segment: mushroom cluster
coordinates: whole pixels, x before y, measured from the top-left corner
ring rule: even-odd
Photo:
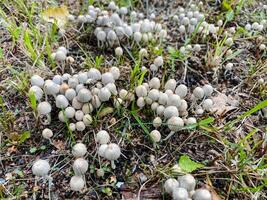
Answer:
[[[73,155],[76,159],[73,164],[73,170],[75,175],[71,178],[70,182],[70,186],[72,190],[76,191],[80,191],[84,188],[85,184],[85,179],[84,175],[88,169],[88,161],[83,158],[87,152],[87,150],[86,146],[82,143],[78,143],[74,145],[72,149],[72,153]]]
[[[210,192],[206,189],[197,189],[195,190],[196,185],[196,181],[194,177],[190,174],[188,174],[178,177],[178,180],[171,178],[167,179],[164,184],[164,190],[170,195],[171,195],[174,200],[186,200],[190,199],[197,200],[212,200],[212,197]]]
[[[71,75],[66,73],[62,75],[56,75],[51,79],[45,80],[38,75],[33,75],[31,78],[31,87],[29,91],[34,94],[38,102],[37,108],[38,116],[47,120],[42,120],[42,124],[46,125],[50,124],[51,120],[52,103],[55,102],[55,106],[59,109],[58,117],[61,122],[69,122],[69,129],[72,131],[82,131],[92,123],[93,119],[91,115],[92,112],[100,107],[102,103],[110,100],[118,94],[117,88],[114,81],[120,77],[120,70],[116,67],[111,67],[108,71],[102,74],[98,69],[92,68],[85,72],[80,72],[77,74]],[[117,98],[114,103],[117,107],[123,101]],[[128,92],[124,93],[122,90],[121,92],[125,98],[128,96]],[[44,134],[44,137],[51,137],[52,135],[50,131],[49,134]],[[45,132],[48,133],[47,129]]]
[[[163,91],[161,88],[161,82],[159,78],[153,77],[148,83],[144,83],[140,85],[135,88],[135,93],[137,97],[136,103],[139,108],[142,109],[149,107],[154,111],[156,117],[153,121],[153,125],[156,129],[161,127],[163,121],[166,122],[168,127],[171,131],[170,135],[166,139],[186,125],[196,124],[197,122],[196,118],[191,116],[191,117],[187,116],[190,114],[198,115],[202,115],[205,111],[208,112],[212,111],[213,105],[213,101],[209,98],[212,94],[214,89],[211,85],[207,84],[202,87],[195,87],[191,94],[189,94],[189,90],[187,86],[183,84],[177,84],[177,81],[174,79],[170,79],[165,83]],[[151,137],[154,143],[160,141],[161,136],[159,132],[155,130],[150,133],[150,137]]]
[[[116,167],[115,162],[113,162],[119,158],[121,154],[121,150],[118,144],[114,143],[110,143],[110,136],[107,131],[103,130],[101,130],[97,133],[96,138],[96,142],[100,145],[98,149],[98,155],[108,160],[110,160],[111,164],[111,166],[114,170]]]
[[[131,40],[139,44],[142,43],[144,44],[150,41],[158,39],[162,40],[167,37],[167,32],[163,29],[161,24],[154,21],[155,15],[152,14],[149,19],[145,18],[143,13],[138,13],[134,11],[130,12],[127,7],[119,7],[112,1],[107,5],[107,10],[97,7],[90,5],[88,8],[88,12],[84,15],[79,15],[76,19],[72,14],[69,18],[73,21],[75,21],[82,25],[89,24],[94,27],[94,34],[98,42],[98,46],[111,46],[120,44],[126,41]]]

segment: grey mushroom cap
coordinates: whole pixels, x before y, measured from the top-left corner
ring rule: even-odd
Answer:
[[[66,108],[69,104],[68,100],[67,99],[64,95],[58,95],[56,98],[56,107],[61,108]]]
[[[173,200],[188,200],[189,196],[189,195],[186,189],[179,187],[174,189],[172,194]]]
[[[178,118],[179,114],[177,107],[173,106],[169,106],[165,108],[164,113],[164,117],[167,119],[172,118],[170,117],[177,116]]]
[[[100,143],[101,144],[106,144],[110,141],[110,137],[107,131],[103,130],[101,130],[97,133],[96,138],[96,142]]]
[[[59,93],[60,87],[59,85],[50,80],[46,80],[45,84],[44,85],[44,90],[46,94],[51,95],[55,95]]]
[[[47,115],[47,114],[51,113],[52,108],[50,103],[45,101],[40,103],[39,103],[37,107],[37,110],[39,115]]]
[[[104,102],[109,100],[111,96],[111,92],[106,87],[102,87],[104,88],[101,88],[99,93],[98,96],[101,102]]]
[[[194,193],[192,197],[193,200],[212,200],[212,198],[211,194],[208,190],[204,189],[197,189]]]
[[[76,96],[76,91],[72,88],[68,88],[70,89],[67,89],[65,93],[65,97],[70,101],[72,101],[75,96]]]
[[[76,191],[80,191],[84,188],[85,184],[85,182],[82,177],[83,176],[73,176],[70,181],[70,186],[71,190]]]
[[[101,74],[99,70],[95,68],[91,68],[87,73],[88,79],[91,79],[96,81],[101,79]]]
[[[115,80],[111,72],[105,72],[107,73],[102,74],[102,78],[101,79],[103,84],[105,85],[109,83],[114,83],[115,81]]]
[[[74,145],[72,149],[72,152],[73,156],[78,157],[82,157],[87,153],[87,149],[85,145],[82,143],[78,143]]]
[[[182,98],[184,98],[187,94],[188,90],[186,85],[182,84],[180,84],[180,86],[179,84],[175,90],[175,93],[181,97]]]
[[[47,175],[48,175],[48,174],[50,170],[50,166],[47,160],[44,160],[40,159],[36,161],[35,161],[32,167],[32,171],[34,175],[41,177],[43,177]]]
[[[42,99],[43,95],[43,91],[40,87],[35,85],[36,86],[32,86],[29,90],[29,94],[30,93],[32,92],[35,96],[36,100],[38,100],[38,101]]]
[[[44,79],[38,75],[34,75],[32,76],[30,81],[32,86],[37,86],[41,88],[43,87],[44,83]]]
[[[196,87],[193,91],[193,93],[194,97],[198,99],[202,99],[204,96],[204,90],[200,87]]]
[[[169,89],[173,91],[174,92],[176,87],[176,83],[177,84],[175,79],[170,79],[166,82],[165,86],[165,90]]]
[[[172,193],[175,189],[176,188],[180,185],[179,184],[177,180],[173,178],[170,178],[166,180],[164,184],[164,188],[165,190],[168,194],[172,194]]]
[[[108,145],[105,152],[105,158],[112,161],[113,160],[117,160],[120,156],[121,152],[120,148],[117,144],[113,143],[112,143],[108,144]]]
[[[85,88],[81,89],[78,93],[77,98],[77,100],[83,103],[86,103],[90,101],[92,97],[92,95],[90,91],[91,90],[89,90]]]
[[[53,82],[59,85],[62,84],[63,81],[62,76],[58,75],[55,75],[52,80]]]
[[[81,175],[85,174],[88,169],[88,162],[83,158],[78,158],[74,161],[73,166],[73,168],[75,175]]]
[[[186,175],[181,176],[178,178],[179,186],[186,189],[187,191],[191,191],[194,190],[194,189],[196,185],[196,181],[194,177],[190,174],[186,174]]]
[[[75,109],[72,107],[67,107],[65,110],[65,114],[67,118],[73,118],[75,115]]]
[[[79,83],[78,79],[73,77],[71,77],[68,79],[68,83],[69,87],[75,89],[73,88],[77,88],[76,87]]]

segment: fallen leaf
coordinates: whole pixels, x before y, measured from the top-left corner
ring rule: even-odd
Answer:
[[[8,147],[7,152],[10,154],[15,153],[17,150],[18,149],[14,146],[13,146],[9,148]]]
[[[53,140],[53,145],[59,150],[64,150],[65,148],[65,147],[64,143],[60,140],[55,140],[54,142]]]
[[[56,23],[59,28],[63,28],[67,22],[68,18],[69,12],[66,6],[61,6],[63,7],[56,7],[48,8],[47,10],[43,11],[42,16],[45,21],[52,23]]]
[[[233,100],[231,96],[231,98],[227,96],[224,94],[221,93],[217,95],[218,96],[212,97],[212,98],[214,106],[213,105],[212,111],[216,113],[218,115],[223,115],[221,114],[226,113],[232,110],[238,108],[235,106],[229,105],[226,103],[234,101]]]

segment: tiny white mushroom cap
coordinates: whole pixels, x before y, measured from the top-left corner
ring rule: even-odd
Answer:
[[[86,89],[84,85],[82,84],[78,84],[75,89],[76,93],[78,94],[81,89]],[[77,98],[78,98],[78,97],[77,96]]]
[[[128,92],[127,90],[123,89],[122,88],[119,92],[119,97],[124,100],[127,98]]]
[[[176,86],[176,80],[174,79],[169,79],[165,84],[165,90],[169,90],[168,89],[173,91],[174,93]]]
[[[145,101],[144,97],[139,97],[137,100],[137,105],[139,108],[143,108],[145,105]]]
[[[141,58],[146,57],[148,56],[148,53],[146,49],[145,48],[141,48],[143,49],[140,49],[139,53],[140,57],[143,57]]]
[[[118,159],[120,156],[121,152],[120,148],[117,144],[113,143],[110,143],[110,145],[109,143],[105,152],[105,156],[103,156],[107,159],[112,161],[113,159],[113,161]]]
[[[205,96],[208,97],[212,95],[210,94],[212,94],[214,89],[213,88],[211,85],[207,84],[205,84],[202,88],[204,91]]]
[[[74,107],[76,109],[81,109],[83,105],[83,103],[79,102],[77,98],[78,97],[74,97],[72,101],[72,107]]]
[[[45,102],[40,102],[37,107],[38,114],[41,115],[45,115],[50,113],[52,109],[51,104],[49,102],[43,101]]]
[[[93,95],[91,102],[91,103],[94,109],[95,108],[99,108],[101,106],[101,102],[99,97],[97,95]]]
[[[181,84],[179,85],[178,85],[175,91],[175,93],[181,97],[182,98],[184,98],[187,94],[188,90],[186,85],[182,84]]]
[[[75,175],[81,175],[85,174],[88,169],[88,162],[83,158],[78,158],[74,161],[73,166],[73,168]]]
[[[78,92],[77,99],[77,100],[83,103],[86,103],[90,101],[92,97],[92,95],[90,91],[91,90],[85,89],[87,88],[83,88]]]
[[[188,105],[186,100],[182,99],[179,107],[178,106],[178,110],[181,112],[183,112],[187,111]]]
[[[35,96],[36,100],[38,100],[38,101],[42,99],[43,94],[43,90],[38,86],[35,85],[33,86],[29,89],[29,93],[33,93]]]
[[[84,188],[85,184],[85,182],[82,177],[83,176],[73,176],[70,181],[70,186],[71,190],[76,191],[80,191]]]
[[[44,85],[44,90],[46,94],[51,95],[57,95],[55,94],[59,93],[60,87],[59,85],[50,80],[46,80],[45,84]]]
[[[181,99],[179,95],[175,94],[171,95],[168,97],[167,105],[170,106],[176,106],[178,108],[181,104]]]
[[[166,93],[169,97],[170,96],[174,94],[173,91],[168,89],[168,90],[165,91],[165,95]]]
[[[145,101],[145,102],[147,105],[151,105],[153,102],[153,100],[152,99],[148,97],[144,97]]]
[[[70,123],[69,125],[69,129],[72,131],[75,131],[76,129],[76,127],[74,123]]]
[[[70,119],[71,117],[72,119],[75,115],[75,109],[72,107],[67,107],[65,110],[65,116]]]
[[[44,79],[38,75],[33,75],[30,80],[32,86],[34,86],[43,87],[44,83]]]
[[[189,196],[189,195],[186,189],[182,188],[178,187],[180,188],[175,188],[172,194],[173,200],[188,200]]]
[[[118,79],[120,75],[120,71],[118,67],[111,67],[109,71],[110,71],[111,75],[112,74],[114,79],[117,80]]]
[[[200,87],[196,87],[193,91],[193,93],[194,97],[198,99],[202,99],[204,96],[204,90]]]
[[[85,130],[86,126],[85,128],[85,125],[83,121],[78,121],[77,123],[76,121],[75,127],[76,125],[76,129],[77,131],[81,131]]]
[[[55,60],[61,62],[66,60],[66,53],[61,50],[57,50],[55,56]]]
[[[78,122],[79,121],[83,120],[84,114],[81,110],[77,110],[75,113],[75,118]]]
[[[87,73],[88,79],[96,80],[100,80],[101,78],[101,74],[99,70],[95,68],[91,68]]]
[[[46,139],[50,139],[53,135],[53,133],[51,129],[47,128],[45,128],[42,132],[42,136]]]
[[[108,101],[110,99],[111,95],[111,93],[108,88],[104,87],[100,89],[98,96],[100,101],[103,102]]]
[[[32,167],[32,171],[34,175],[41,177],[43,177],[47,175],[48,175],[49,169],[50,171],[50,166],[47,160],[44,160],[40,159],[36,161],[35,161]]]
[[[105,87],[109,90],[112,95],[117,95],[118,92],[117,91],[116,85],[113,83],[108,83]]]
[[[75,144],[72,148],[72,153],[74,157],[82,157],[87,153],[87,149],[85,145],[82,143],[79,143]]]
[[[170,178],[166,180],[164,184],[164,188],[165,190],[168,194],[172,194],[176,187],[177,189],[179,186],[179,184],[177,180],[173,178]]]
[[[105,152],[108,146],[107,144],[104,144],[100,145],[100,146],[98,150],[98,155],[102,157],[105,157]]]
[[[184,122],[182,118],[175,116],[171,117],[167,122],[168,128],[172,131],[176,132],[177,131],[182,127],[184,126]]]
[[[206,189],[197,189],[193,195],[192,198],[194,200],[212,200],[212,197],[210,192]]]
[[[159,92],[159,96],[158,103],[164,105],[166,105],[168,101],[169,96],[165,93],[161,92]]]
[[[109,143],[110,139],[110,136],[107,131],[103,130],[101,130],[97,133],[96,138],[96,142],[100,143],[102,146],[102,144],[106,144]]]
[[[59,85],[62,84],[63,81],[62,76],[58,75],[55,75],[52,80],[53,82]]]
[[[74,77],[70,77],[68,80],[68,84],[70,88],[76,88],[76,87],[79,83],[78,79]]]
[[[162,66],[164,62],[162,56],[159,56],[155,58],[153,63],[158,67]]]
[[[142,38],[142,34],[139,32],[135,32],[134,35],[134,41],[138,43],[141,42]]]
[[[159,142],[161,139],[161,135],[159,131],[158,130],[154,130],[150,132],[150,136],[153,142]]]
[[[189,117],[186,121],[187,126],[188,125],[195,124],[197,123],[197,121],[195,117]]]
[[[69,104],[68,100],[67,99],[64,95],[58,95],[56,98],[56,107],[61,108],[66,108]]]
[[[145,86],[144,85],[140,85],[135,88],[135,92],[138,97],[142,97],[147,96],[147,90]]]
[[[163,105],[159,105],[156,110],[157,115],[162,116],[164,114],[165,108]]]
[[[212,107],[213,107],[213,103],[212,99],[205,99],[202,104],[203,109],[207,111],[211,111]]]
[[[115,55],[119,57],[123,55],[123,49],[121,47],[117,47],[115,50]]]
[[[61,122],[65,122],[65,117],[63,111],[60,111],[58,114],[58,118]]]
[[[157,77],[153,77],[149,82],[149,87],[153,89],[159,89],[160,87],[160,81]]]
[[[231,38],[227,38],[225,42],[225,43],[227,46],[231,46],[233,43],[233,39]]]
[[[111,72],[107,72],[103,74],[102,75],[101,79],[103,84],[105,85],[109,83],[114,83],[115,81],[115,80],[112,73]]]
[[[156,117],[153,121],[153,126],[156,128],[160,127],[162,123],[162,119],[160,117]]]
[[[167,107],[166,107],[163,114],[166,119],[168,119],[174,116],[178,116],[177,117],[179,116],[178,110],[176,106],[169,106]]]
[[[76,91],[72,88],[68,88],[70,89],[67,89],[65,93],[65,97],[69,100],[70,100],[71,102],[76,95]]]
[[[186,174],[186,175],[181,176],[178,178],[179,186],[180,187],[184,188],[188,191],[190,192],[190,191],[194,190],[194,189],[196,185],[196,181],[194,177],[190,174]]]
[[[67,47],[61,46],[60,47],[59,46],[57,50],[62,51],[66,54],[68,53],[68,50],[65,48]]]
[[[88,114],[92,112],[94,108],[93,107],[91,103],[87,103],[82,106],[82,110],[84,114]]]
[[[85,84],[86,83],[88,79],[87,72],[83,72],[79,73],[77,78],[80,84]]]
[[[85,125],[86,126],[90,126],[88,125],[92,124],[93,120],[91,116],[92,115],[87,114],[83,116],[83,119],[82,119]]]
[[[151,100],[152,98],[152,101],[157,101],[159,98],[159,91],[157,89],[153,89],[149,91],[148,96]]]

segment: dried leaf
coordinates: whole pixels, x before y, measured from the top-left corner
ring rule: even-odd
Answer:
[[[68,19],[69,12],[66,6],[61,6],[63,7],[56,7],[48,8],[47,10],[43,11],[42,16],[45,21],[53,23],[56,23],[59,28],[63,28],[65,25]]]
[[[54,142],[53,140],[53,145],[59,150],[64,150],[65,148],[65,147],[64,143],[60,140],[55,140]]]
[[[229,97],[224,94],[221,93],[216,96],[212,98],[214,105],[213,109],[211,110],[214,112],[218,115],[222,115],[222,114],[230,111],[234,109],[236,109],[236,107],[231,105],[227,105],[227,104],[229,101],[233,101],[233,100],[229,98]]]

